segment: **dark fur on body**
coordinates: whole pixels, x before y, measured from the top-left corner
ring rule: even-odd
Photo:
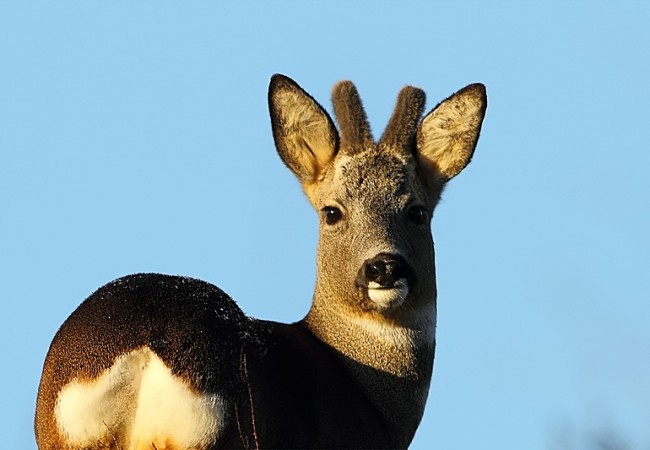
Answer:
[[[333,104],[341,135],[326,111],[293,80],[276,74],[269,85],[269,105],[274,139],[279,156],[297,178],[320,219],[316,283],[311,309],[302,321],[289,325],[248,318],[224,292],[207,282],[177,276],[146,274],[124,277],[102,287],[81,304],[58,330],[46,357],[37,400],[35,428],[39,450],[78,450],[66,441],[104,440],[88,450],[121,449],[138,444],[137,450],[181,450],[169,442],[199,442],[191,450],[231,448],[406,448],[411,442],[424,412],[434,361],[437,294],[431,219],[445,185],[471,161],[488,102],[483,85],[470,85],[445,100],[422,118],[425,96],[420,89],[407,86],[401,90],[394,113],[381,139],[375,143],[357,90],[349,80],[334,86]],[[177,424],[176,405],[185,400],[192,410],[184,428]],[[167,422],[150,411],[160,397],[169,398]],[[112,440],[102,435],[105,416],[115,420]],[[115,400],[119,413],[104,415],[103,402]],[[169,397],[150,387],[162,385],[181,393]],[[76,429],[77,422],[90,429]],[[63,419],[57,424],[57,408]]]
[[[247,318],[230,297],[214,285],[192,278],[155,274],[137,274],[118,279],[97,290],[65,321],[52,343],[50,351],[77,356],[66,361],[47,359],[43,377],[54,389],[40,389],[39,394],[40,411],[53,411],[56,393],[73,378],[93,380],[111,366],[117,357],[144,346],[151,348],[175,374],[199,391],[216,392],[225,397],[230,418],[220,440],[209,449],[232,448],[394,448],[382,417],[359,391],[358,385],[338,363],[331,349],[315,338],[311,332],[299,324],[289,325]],[[49,414],[45,417],[36,417],[36,436],[56,436],[54,417]],[[64,443],[56,442],[41,443],[41,449],[68,449]],[[106,335],[129,337],[123,340],[105,340]],[[271,415],[262,413],[269,410],[279,411]]]

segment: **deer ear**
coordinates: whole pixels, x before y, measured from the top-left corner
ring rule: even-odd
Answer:
[[[487,106],[487,99],[485,86],[481,84],[472,84],[462,89],[442,102],[426,115],[422,121],[417,131],[416,143],[418,160],[428,179],[433,182],[446,182],[462,171],[470,162],[478,140],[482,123]]]
[[[334,157],[338,149],[338,133],[329,115],[314,99],[292,80],[284,75],[276,74],[271,78],[268,97],[270,113],[275,144],[280,157],[287,166],[298,178],[303,185],[308,185],[316,181],[320,172]]]

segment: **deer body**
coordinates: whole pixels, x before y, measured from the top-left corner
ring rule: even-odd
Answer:
[[[320,219],[316,285],[311,309],[302,321],[288,325],[248,318],[226,294],[211,284],[190,278],[153,274],[131,275],[107,284],[85,300],[58,330],[46,358],[37,399],[35,430],[39,449],[130,449],[311,448],[405,448],[410,444],[423,413],[432,372],[435,346],[436,302],[434,251],[429,222],[446,182],[468,165],[477,142],[486,106],[484,86],[472,84],[441,103],[421,120],[425,94],[411,86],[401,90],[396,109],[382,138],[375,143],[355,87],[348,81],[334,87],[333,102],[341,134],[323,108],[291,79],[276,74],[269,87],[269,104],[275,141],[280,157],[297,177]]]

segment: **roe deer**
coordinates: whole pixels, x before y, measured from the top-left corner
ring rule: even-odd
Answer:
[[[118,279],[98,289],[75,310],[56,333],[45,361],[36,404],[35,431],[39,449],[120,449],[323,448],[407,448],[423,415],[433,367],[436,319],[435,251],[429,222],[445,184],[468,164],[476,146],[487,104],[485,89],[481,84],[469,85],[441,103],[422,119],[425,97],[420,89],[404,86],[382,138],[375,143],[357,90],[349,80],[337,83],[333,90],[333,107],[341,135],[326,111],[291,79],[277,74],[271,78],[268,97],[274,140],[281,159],[296,176],[320,219],[316,282],[312,305],[305,319],[290,325],[248,318],[226,294],[211,284],[191,278],[154,274],[139,274]]]

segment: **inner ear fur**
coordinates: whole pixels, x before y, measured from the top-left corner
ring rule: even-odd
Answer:
[[[424,117],[418,128],[416,138],[416,154],[419,164],[432,184],[445,183],[462,171],[469,163],[473,155],[479,136],[487,105],[487,99],[485,86],[477,83],[467,86],[440,103]]]
[[[280,157],[285,164],[298,178],[304,186],[314,183],[318,178],[319,173],[332,161],[338,149],[339,137],[332,120],[325,110],[306,92],[296,83],[285,75],[276,74],[271,79],[269,87],[268,101],[275,144]]]

